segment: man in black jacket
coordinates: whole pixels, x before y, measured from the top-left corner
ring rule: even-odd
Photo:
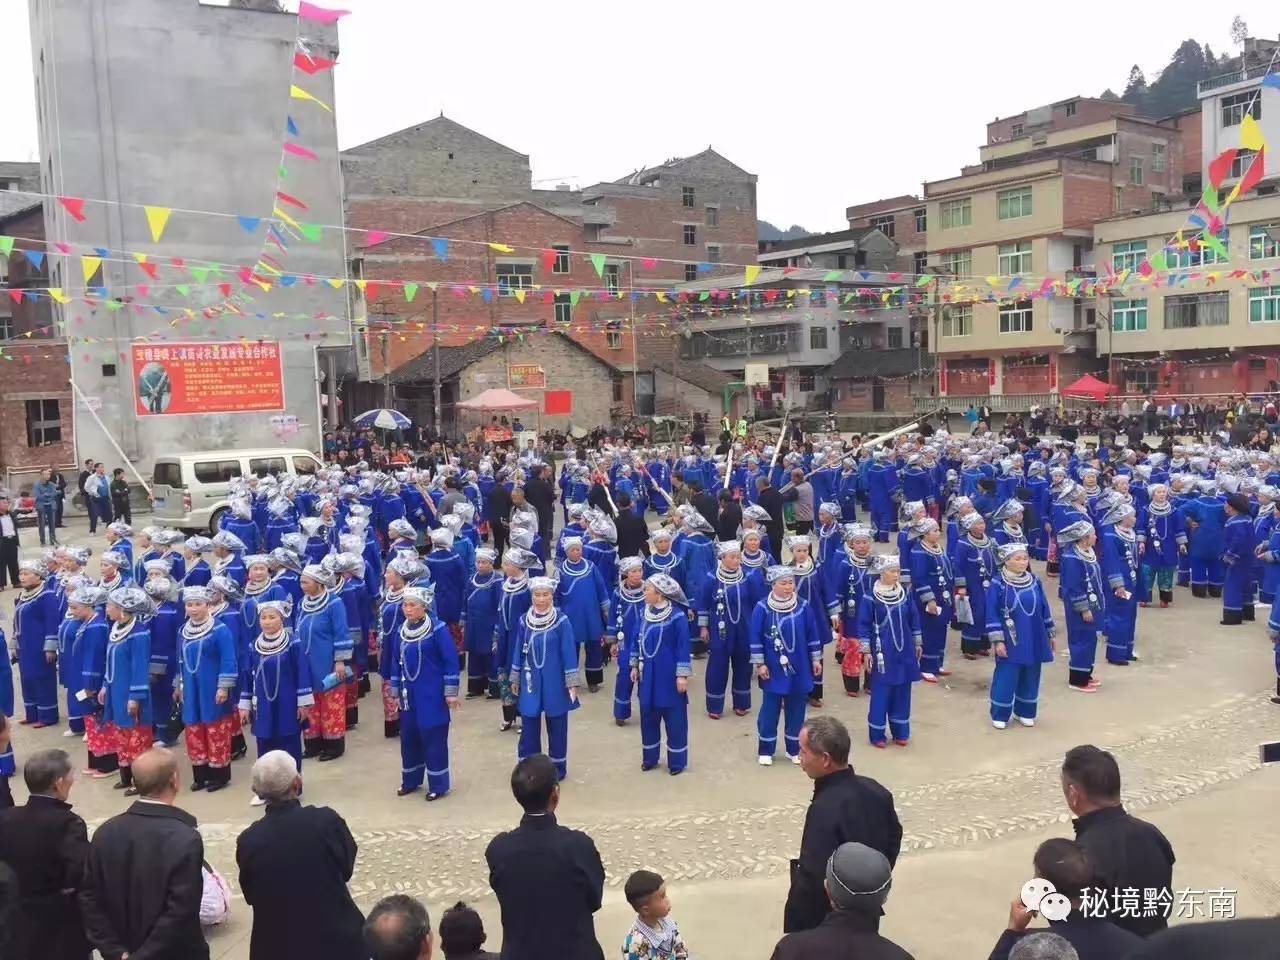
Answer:
[[[729,490],[722,490],[719,495],[719,512],[716,522],[717,539],[722,542],[732,541],[737,539],[739,528],[742,522],[742,508]]]
[[[75,896],[83,881],[85,859],[89,849],[85,820],[73,812],[67,800],[75,777],[70,757],[64,750],[54,749],[31,754],[22,771],[30,795],[25,806],[0,811],[0,862],[12,868],[18,879],[21,903],[14,917],[15,942],[11,953],[0,954],[18,960],[88,960],[90,951]]]
[[[492,533],[494,546],[500,558],[508,543],[509,521],[511,510],[511,501],[510,494],[503,482],[495,482],[486,502],[486,517]]]
[[[1060,776],[1067,804],[1076,818],[1073,822],[1077,841],[1086,852],[1094,867],[1095,879],[1094,887],[1101,890],[1107,904],[1116,906],[1116,892],[1128,888],[1173,892],[1172,871],[1175,858],[1170,844],[1157,827],[1126,813],[1121,804],[1121,779],[1118,765],[1113,755],[1092,745],[1081,745],[1067,751]],[[1122,909],[1112,910],[1110,918],[1116,925],[1144,937],[1168,927],[1167,914],[1132,916]],[[1093,901],[1101,904],[1101,898],[1095,890]]]
[[[252,766],[252,791],[266,802],[266,815],[243,831],[237,839],[236,854],[241,891],[254,912],[249,960],[364,960],[362,933],[364,919],[346,888],[354,870],[357,846],[343,818],[329,807],[302,806],[298,798],[303,784],[294,759],[283,750],[266,752]]]
[[[648,556],[648,540],[649,530],[643,517],[636,515],[630,496],[626,492],[618,494],[617,503],[620,512],[615,523],[617,535],[617,553],[619,557]]]
[[[832,909],[823,885],[828,860],[839,845],[856,841],[882,853],[892,867],[900,851],[902,832],[890,792],[873,779],[857,775],[848,764],[851,741],[846,727],[833,717],[819,716],[805,723],[800,736],[800,766],[814,782],[814,794],[805,819],[799,858],[791,862],[791,883],[784,912],[784,933],[817,927]]]
[[[706,520],[711,529],[716,530],[718,517],[718,508],[715,496],[705,490],[700,480],[693,480],[689,482],[690,492],[690,502]]]
[[[555,764],[544,754],[536,754],[518,762],[511,777],[513,794],[525,812],[517,829],[495,836],[486,850],[491,886],[499,901],[503,931],[501,960],[603,960],[603,952],[594,931],[593,914],[601,908],[605,872],[597,848],[589,835],[558,825],[555,814],[560,796]]]
[[[785,536],[783,503],[780,492],[771,484],[768,476],[763,471],[756,481],[758,493],[755,503],[768,513],[769,519],[764,525],[772,549],[775,563],[780,559]]]
[[[545,544],[551,544],[553,540],[554,510],[556,494],[553,483],[549,478],[553,468],[544,464],[533,468],[532,474],[524,486],[524,494],[526,501],[537,511],[539,532]]]
[[[207,960],[210,954],[198,919],[203,889],[203,844],[194,817],[173,805],[181,787],[177,755],[164,748],[154,748],[134,759],[132,766],[133,783],[140,796],[126,812],[106,821],[95,833],[89,850],[84,887],[80,893],[80,906],[89,939],[106,960],[119,960],[126,955],[144,956],[149,960]]]

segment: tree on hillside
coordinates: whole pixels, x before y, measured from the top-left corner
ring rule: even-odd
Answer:
[[[1100,99],[1108,101],[1119,101],[1120,98],[1112,89],[1108,87],[1100,94]]]
[[[1187,39],[1179,46],[1168,65],[1156,80],[1148,86],[1145,99],[1140,107],[1147,116],[1157,118],[1172,114],[1197,103],[1197,84],[1217,70],[1217,63],[1206,61],[1203,47],[1195,40]]]
[[[1143,70],[1135,63],[1131,68],[1126,86],[1120,99],[1126,102],[1141,106],[1147,94],[1148,87]]]

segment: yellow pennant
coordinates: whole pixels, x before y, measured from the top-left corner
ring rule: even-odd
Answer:
[[[144,210],[152,236],[153,242],[159,242],[172,212],[171,208],[155,206],[144,206]]]
[[[758,277],[761,271],[761,266],[746,266],[745,268],[744,277],[745,285],[752,285]]]
[[[505,254],[509,254],[514,252],[514,248],[505,244],[493,242],[489,242],[488,245],[494,251]]]
[[[326,282],[334,289],[340,289],[345,282],[343,278],[334,278],[327,278]]]
[[[1266,142],[1259,125],[1251,114],[1246,114],[1241,122],[1240,137],[1240,144],[1242,148],[1255,151],[1265,149]]]
[[[519,303],[523,304],[525,302],[526,292],[524,289],[516,288],[513,292]]]
[[[69,303],[71,298],[65,295],[62,288],[49,288],[48,292],[51,298],[60,304],[65,304]]]
[[[291,85],[290,94],[291,98],[314,102],[327,111],[332,113],[332,109],[326,104],[318,99],[302,88],[296,85]]]
[[[102,262],[102,258],[98,256],[81,256],[84,282],[87,284],[90,280],[98,271]]]

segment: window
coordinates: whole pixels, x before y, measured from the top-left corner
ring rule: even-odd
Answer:
[[[898,327],[887,329],[887,344],[889,349],[901,349],[903,346],[903,329]]]
[[[890,238],[894,238],[895,234],[895,218],[891,215],[886,215],[872,218],[871,223],[872,227],[879,230]]]
[[[999,326],[999,333],[1030,333],[1032,329],[1032,316],[1033,310],[1031,301],[1025,300],[1009,304],[1003,304],[998,308]]]
[[[713,227],[718,226],[718,208],[714,206],[707,206],[705,209],[705,222],[706,226]]]
[[[532,288],[533,282],[533,264],[504,263],[500,262],[495,265],[497,283],[500,294],[507,295],[512,295],[512,291],[518,289],[527,290]]]
[[[569,245],[553,244],[551,248],[557,252],[553,265],[552,274],[568,274],[570,271]]]
[[[1241,178],[1249,169],[1257,155],[1256,151],[1245,149],[1239,149],[1236,154],[1232,163],[1230,176],[1237,179]]]
[[[684,266],[684,278],[685,282],[692,282],[697,280],[697,265],[693,263],[686,263]]]
[[[1138,241],[1117,242],[1112,246],[1112,268],[1116,273],[1127,270],[1135,270],[1146,258],[1147,247],[1146,240]]]
[[[623,403],[624,397],[623,382],[621,378],[617,377],[612,379],[612,397],[613,403],[618,404]]]
[[[915,231],[919,233],[924,233],[927,229],[927,208],[917,208],[914,212],[914,217]]]
[[[1249,323],[1264,323],[1280,322],[1280,285],[1249,289]]]
[[[1011,275],[1030,272],[1032,268],[1032,260],[1031,241],[1020,241],[1010,244],[1001,244],[998,248],[998,272],[1002,275]]]
[[[1266,259],[1280,257],[1280,223],[1274,224],[1254,224],[1250,225],[1249,244],[1249,259]]]
[[[685,224],[683,227],[683,241],[685,245],[696,245],[696,226],[691,224]]]
[[[1019,186],[998,192],[998,219],[1004,220],[1030,216],[1032,212],[1032,189],[1030,185]]]
[[[286,472],[286,461],[281,457],[279,458],[271,458],[251,459],[249,462],[249,468],[252,473],[260,477],[263,477],[269,474],[282,473]]]
[[[801,392],[813,392],[816,388],[815,376],[810,373],[800,373],[797,377],[797,389]]]
[[[1158,173],[1166,172],[1166,145],[1161,143],[1152,143],[1152,171]]]
[[[1123,212],[1124,202],[1123,186],[1117,185],[1114,188],[1114,211],[1118,214]]]
[[[0,313],[0,341],[7,341],[14,338],[14,328],[11,313]],[[0,310],[5,309],[1,304]]]
[[[1161,389],[1159,370],[1150,367],[1128,368],[1124,373],[1126,388],[1126,392],[1136,394],[1153,394]]]
[[[707,244],[707,261],[711,263],[719,263],[721,254],[719,245]]]
[[[554,300],[554,318],[557,323],[564,324],[570,323],[572,318],[572,308],[571,295],[567,293],[556,294]]]
[[[970,226],[972,222],[971,198],[966,198],[944,201],[940,204],[941,227],[943,230]]]
[[[1211,293],[1165,297],[1165,329],[1181,329],[1211,326],[1227,325],[1229,321],[1229,293],[1225,291]]]
[[[603,235],[603,225],[599,224],[584,224],[584,239],[589,242],[599,242]]]
[[[197,482],[210,484],[219,483],[225,483],[234,478],[241,476],[241,463],[237,460],[197,462],[193,464],[194,477]],[[283,471],[283,460],[280,467]]]
[[[620,289],[620,264],[605,264],[603,268],[602,275],[607,291],[611,294],[617,294]]]
[[[836,264],[837,268],[842,270],[847,268],[847,254],[840,253],[842,254],[837,254],[837,262]]]
[[[1072,117],[1077,114],[1078,106],[1078,101],[1071,101],[1066,103],[1064,108],[1066,117]]]
[[[913,254],[913,272],[918,275],[923,275],[929,272],[927,261],[928,255],[926,251],[918,251]]]
[[[1147,299],[1127,299],[1113,301],[1112,318],[1112,329],[1116,332],[1138,332],[1147,330]]]
[[[1015,123],[1011,125],[1011,137],[1016,138],[1023,136],[1024,125],[1021,123]]]
[[[969,277],[972,273],[971,250],[949,252],[943,255],[942,264],[949,275],[956,277]]]
[[[1197,232],[1187,238],[1188,243],[1185,248],[1173,250],[1167,254],[1167,261],[1170,269],[1185,269],[1227,262],[1228,258],[1201,240],[1201,233]],[[1225,229],[1219,238],[1225,247],[1229,242],[1229,234]]]
[[[61,442],[61,422],[59,404],[57,399],[26,400],[27,447],[36,447]]]
[[[101,374],[103,378],[115,377],[117,373],[117,366],[113,363],[107,363],[101,365]]]
[[[682,206],[686,208],[693,208],[695,205],[695,189],[691,186],[684,186],[681,188],[682,194]]]
[[[1254,120],[1261,120],[1261,103],[1260,90],[1249,92],[1244,92],[1223,97],[1220,101],[1221,117],[1221,125],[1225,127],[1241,124],[1246,113],[1250,114]]]
[[[1144,173],[1143,169],[1144,161],[1142,157],[1135,155],[1130,155],[1129,172],[1129,181],[1131,184],[1140,185],[1144,183]]]
[[[822,326],[813,326],[809,328],[810,338],[810,348],[816,350],[825,350],[828,345],[828,331],[826,327]]]
[[[606,343],[608,348],[612,350],[622,350],[622,333],[617,330],[608,330],[606,333]]]
[[[183,488],[180,465],[176,462],[157,462],[153,469],[153,486],[165,486],[173,488]]]
[[[302,476],[312,475],[317,472],[317,461],[311,457],[303,456],[294,456],[293,459],[294,470],[297,475]]]
[[[944,308],[940,329],[940,337],[959,337],[971,335],[973,323],[973,306],[967,305],[952,305]]]

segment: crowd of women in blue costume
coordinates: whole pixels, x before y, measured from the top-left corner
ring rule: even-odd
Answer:
[[[23,563],[10,643],[20,672],[24,725],[58,724],[61,686],[70,729],[88,741],[88,769],[130,791],[129,762],[148,744],[185,738],[196,789],[221,790],[251,731],[259,747],[327,761],[340,758],[373,672],[379,674],[384,734],[401,740],[401,795],[421,789],[436,800],[450,789],[449,727],[466,679],[466,698],[500,701],[502,730],[519,729],[518,756],[546,751],[567,776],[569,719],[581,691],[600,691],[610,660],[618,662],[612,690],[614,719],[625,727],[638,704],[642,770],[658,766],[665,738],[667,770],[677,775],[689,764],[688,684],[695,660],[705,655],[705,711],[710,719],[748,714],[758,689],[757,757],[766,766],[781,752],[796,762],[806,708],[822,703],[824,649],[834,642],[845,694],[869,693],[868,740],[877,747],[909,743],[912,685],[945,677],[949,632],[958,630],[962,657],[994,659],[988,716],[995,727],[1036,722],[1041,667],[1055,656],[1056,628],[1046,588],[1029,563],[1043,560],[1063,606],[1071,691],[1094,693],[1098,648],[1111,666],[1132,664],[1138,610],[1173,604],[1175,585],[1221,602],[1223,626],[1254,621],[1257,604],[1272,605],[1280,575],[1276,464],[1269,454],[1217,447],[1174,447],[1171,455],[1040,442],[1019,452],[988,440],[912,435],[864,456],[833,442],[775,457],[768,447],[736,447],[727,485],[745,504],[737,539],[722,543],[697,509],[669,502],[674,473],[723,486],[728,457],[611,448],[590,467],[571,458],[560,473],[565,524],[554,544],[543,543],[534,511],[517,507],[510,519],[510,546],[501,557],[481,541],[486,495],[495,483],[518,486],[532,462],[482,463],[477,474],[449,464],[434,474],[370,472],[362,465],[283,482],[265,478],[236,483],[218,535],[185,537],[177,531],[112,524],[93,580],[87,547],[62,547]],[[763,529],[775,520],[753,501],[756,475],[805,469],[820,499],[815,533],[771,544]],[[584,503],[596,480],[661,515],[644,556],[618,557],[612,517]],[[442,510],[447,476],[465,495]],[[1267,627],[1280,652],[1280,615],[1273,612]]]

